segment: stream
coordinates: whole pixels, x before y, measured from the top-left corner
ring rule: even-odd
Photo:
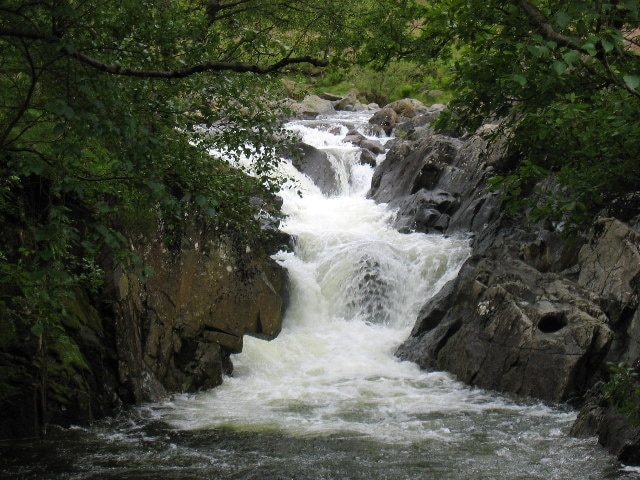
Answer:
[[[287,218],[281,228],[295,239],[295,251],[278,253],[273,257],[287,269],[291,284],[290,300],[280,336],[271,342],[245,337],[243,353],[232,357],[235,369],[219,388],[197,394],[173,396],[165,401],[141,406],[87,428],[53,429],[43,440],[0,443],[0,477],[6,479],[420,479],[636,479],[639,471],[624,467],[597,445],[596,438],[576,439],[567,435],[577,413],[567,406],[552,406],[533,401],[518,402],[492,392],[465,386],[446,373],[421,371],[416,365],[396,359],[393,352],[409,334],[421,305],[454,275],[469,254],[468,239],[438,235],[400,234],[390,226],[393,211],[366,198],[374,168],[359,164],[359,149],[341,141],[351,126],[370,137],[367,113],[353,113],[312,120],[290,122],[288,128],[299,133],[305,142],[327,152],[339,179],[340,195],[326,196],[306,177],[285,164],[286,173],[293,179],[281,191]]]

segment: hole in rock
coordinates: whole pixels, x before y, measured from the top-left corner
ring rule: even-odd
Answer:
[[[567,322],[565,317],[562,312],[553,312],[555,313],[550,313],[543,316],[538,323],[538,329],[544,333],[552,333],[558,331],[567,326]]]

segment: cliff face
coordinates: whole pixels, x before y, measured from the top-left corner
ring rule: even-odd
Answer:
[[[614,218],[614,211],[606,212],[581,239],[568,240],[550,225],[532,224],[525,219],[506,216],[496,195],[487,191],[487,179],[507,163],[498,148],[489,152],[481,132],[463,140],[435,134],[428,128],[413,128],[410,123],[405,138],[397,141],[375,173],[369,195],[376,200],[389,203],[397,208],[396,227],[405,231],[441,232],[449,235],[470,234],[474,253],[462,267],[457,278],[423,306],[409,339],[397,350],[398,357],[418,363],[422,368],[447,370],[469,384],[512,394],[581,405],[597,390],[594,386],[607,375],[607,362],[624,362],[635,366],[640,360],[640,312],[637,307],[640,290],[640,234],[625,221],[640,213],[626,211],[625,217]],[[580,422],[583,428],[575,428],[575,434],[600,434],[601,441],[622,458],[633,461],[633,456],[621,452],[638,451],[638,429],[629,428],[625,440],[611,433],[612,410],[600,397],[597,411],[590,400],[590,417]]]
[[[159,242],[151,244],[145,253],[145,262],[155,272],[144,284],[134,275],[115,270],[112,279],[117,352],[120,359],[119,379],[131,392],[136,402],[157,399],[165,391],[194,391],[219,385],[225,372],[230,373],[232,366],[228,355],[242,351],[242,338],[245,333],[272,340],[279,332],[281,327],[285,276],[282,268],[262,252],[253,252],[248,248],[239,256],[229,242],[201,232],[190,236],[188,243],[178,253],[169,251]]]
[[[35,345],[29,332],[17,332],[11,346],[0,353],[0,383],[3,387],[0,403],[3,412],[0,424],[0,438],[38,436],[50,425],[86,424],[98,418],[115,413],[125,405],[159,399],[168,392],[202,390],[221,384],[224,373],[232,369],[230,354],[242,351],[242,336],[248,334],[267,339],[275,337],[280,331],[284,299],[285,271],[260,248],[234,245],[227,237],[193,228],[178,248],[168,249],[158,240],[140,241],[136,251],[154,272],[145,282],[118,268],[107,269],[107,281],[101,298],[91,298],[83,291],[76,292],[68,307],[65,335],[44,345]]]

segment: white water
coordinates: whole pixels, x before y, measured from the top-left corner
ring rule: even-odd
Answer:
[[[296,239],[295,253],[279,253],[276,257],[288,270],[292,287],[290,303],[280,337],[270,342],[246,337],[243,354],[234,357],[235,373],[220,387],[199,395],[178,397],[164,406],[164,419],[180,430],[227,427],[238,430],[283,432],[300,436],[337,434],[370,438],[378,441],[408,444],[429,438],[450,442],[468,434],[466,424],[459,422],[459,416],[497,411],[538,415],[551,414],[542,405],[522,406],[483,391],[462,386],[445,373],[425,373],[412,363],[398,361],[393,355],[395,349],[408,335],[421,305],[454,275],[469,252],[466,239],[418,234],[400,234],[389,226],[392,211],[365,198],[373,169],[357,164],[358,149],[342,142],[347,127],[318,129],[318,122],[298,122],[290,125],[291,129],[300,132],[305,142],[329,152],[342,180],[342,195],[328,199],[305,177],[290,169],[288,173],[297,179],[296,185],[283,189],[284,209],[289,218],[282,228]],[[349,116],[348,121],[366,132],[366,116]]]
[[[234,357],[235,372],[221,387],[200,395],[179,397],[172,403],[169,418],[172,425],[181,429],[229,426],[234,428],[280,430],[302,435],[349,433],[398,442],[429,435],[445,438],[453,434],[444,426],[426,427],[416,417],[437,410],[461,410],[489,405],[480,392],[456,387],[446,374],[423,374],[415,365],[395,359],[392,353],[407,335],[423,302],[455,273],[468,253],[467,241],[420,234],[402,235],[389,226],[392,211],[365,198],[373,171],[371,167],[358,165],[359,149],[341,141],[347,131],[345,126],[335,134],[294,123],[289,127],[301,133],[305,142],[327,151],[342,181],[342,195],[328,199],[305,177],[290,169],[287,173],[296,178],[297,184],[283,190],[284,211],[289,218],[282,228],[296,239],[295,253],[280,253],[275,258],[288,269],[292,287],[290,302],[281,336],[270,342],[246,338],[243,354]]]

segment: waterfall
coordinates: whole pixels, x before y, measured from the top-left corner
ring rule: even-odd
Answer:
[[[282,227],[295,241],[295,252],[277,254],[275,258],[288,270],[291,286],[290,300],[280,336],[271,342],[246,338],[243,354],[234,357],[235,372],[220,388],[195,396],[185,396],[173,401],[167,417],[173,426],[182,429],[227,426],[240,429],[270,429],[303,435],[337,433],[345,435],[360,435],[402,443],[426,435],[447,436],[446,429],[419,418],[435,411],[477,409],[490,404],[479,399],[484,394],[458,386],[444,373],[425,374],[412,364],[398,361],[393,355],[394,350],[407,335],[423,302],[454,275],[469,252],[467,239],[419,234],[400,234],[390,226],[392,211],[365,198],[374,168],[358,163],[359,149],[342,141],[349,126],[367,134],[366,115],[352,115],[345,119],[336,118],[319,126],[317,122],[293,122],[288,127],[299,133],[305,142],[326,152],[340,181],[340,194],[326,197],[308,178],[289,167],[286,173],[295,180],[282,190],[283,209],[287,219]]]
[[[352,127],[368,136],[367,113],[350,113],[313,121],[296,121],[287,125],[308,143],[326,152],[339,184],[338,194],[323,195],[317,186],[287,163],[283,172],[290,178],[281,191],[287,220],[281,227],[294,238],[295,250],[274,255],[287,270],[292,288],[281,334],[271,341],[245,337],[243,353],[234,356],[235,371],[222,385],[204,393],[176,395],[163,402],[146,405],[87,429],[76,429],[28,449],[9,450],[9,455],[27,455],[32,466],[27,471],[19,458],[15,463],[16,478],[85,479],[310,479],[427,479],[431,480],[494,479],[569,479],[635,478],[636,471],[624,469],[597,446],[595,439],[573,439],[567,435],[576,413],[569,408],[515,400],[461,384],[444,372],[422,372],[416,365],[394,358],[394,350],[408,335],[421,305],[455,275],[469,251],[466,239],[420,234],[401,234],[390,227],[393,211],[366,198],[373,168],[359,164],[359,149],[341,140]],[[22,476],[25,471],[36,472],[35,476]]]

